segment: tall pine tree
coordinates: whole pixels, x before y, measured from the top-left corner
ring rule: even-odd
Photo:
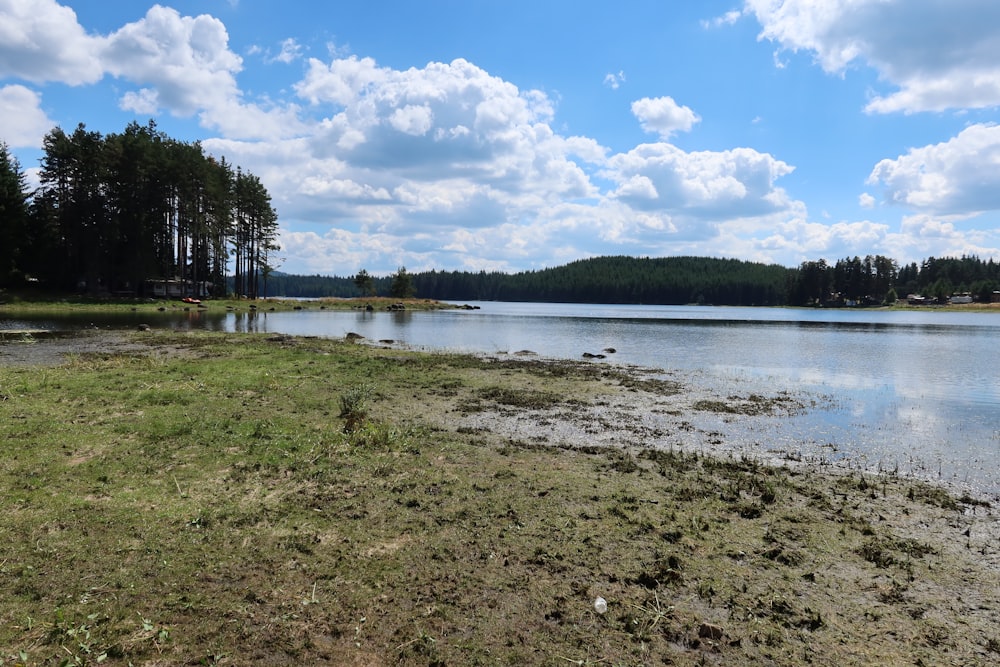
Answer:
[[[25,178],[18,161],[11,154],[6,143],[0,142],[0,285],[11,285],[20,282],[23,278],[24,258],[22,254],[27,245],[29,220],[28,193]]]

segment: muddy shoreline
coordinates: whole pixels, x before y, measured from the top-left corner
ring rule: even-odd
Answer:
[[[94,330],[66,332],[32,331],[6,332],[4,338],[0,340],[0,366],[55,366],[65,362],[67,358],[73,355],[96,353],[116,354],[127,353],[153,353],[154,347],[130,340],[125,332]]]
[[[74,338],[13,342],[0,347],[0,394],[8,452],[5,482],[17,495],[4,529],[19,538],[4,546],[0,642],[55,662],[70,645],[61,627],[22,623],[58,612],[83,624],[115,664],[156,660],[192,664],[220,647],[241,663],[305,664],[358,658],[355,664],[553,664],[601,655],[614,664],[992,664],[999,654],[1000,524],[995,507],[891,472],[864,474],[856,467],[779,456],[776,467],[729,435],[750,427],[767,443],[767,426],[814,407],[809,396],[717,392],[686,375],[581,361],[530,359],[515,355],[437,355],[305,337],[99,331]],[[375,381],[366,427],[351,431],[337,415],[337,397],[346,388]],[[144,627],[155,623],[170,630],[171,642],[153,645]],[[90,582],[119,582],[95,590]],[[608,609],[594,611],[598,595]]]
[[[620,377],[627,377],[631,393],[570,410],[504,410],[494,413],[475,413],[464,416],[460,426],[467,431],[491,431],[511,440],[557,447],[612,447],[635,450],[646,448],[756,461],[768,465],[843,473],[890,474],[937,485],[958,497],[966,495],[995,505],[1000,498],[974,486],[940,479],[925,465],[906,469],[865,459],[856,453],[836,451],[822,444],[774,440],[775,430],[790,419],[807,411],[827,407],[832,398],[816,394],[792,394],[779,389],[767,396],[727,388],[726,396],[720,396],[720,388],[703,383],[695,374],[614,364],[612,360],[586,362],[542,357],[522,352],[473,355],[514,364],[567,364],[588,363]],[[0,367],[57,366],[80,354],[143,354],[164,357],[188,355],[186,347],[143,341],[142,332],[96,329],[59,332],[40,331],[6,332],[0,340]],[[404,350],[409,347],[392,341],[379,342],[358,338],[359,343]]]
[[[818,396],[793,396],[781,390],[772,396],[730,395],[724,398],[682,373],[601,363],[611,374],[630,377],[628,394],[607,396],[589,405],[543,409],[504,408],[466,413],[457,423],[457,429],[467,433],[488,432],[495,438],[529,446],[565,448],[615,448],[632,453],[652,449],[758,463],[836,477],[856,474],[881,475],[933,484],[955,497],[974,501],[972,508],[983,537],[1000,541],[1000,512],[994,510],[997,496],[914,472],[881,470],[849,457],[831,459],[809,455],[766,443],[769,425],[816,407]],[[191,354],[184,346],[142,341],[141,333],[98,329],[69,332],[32,332],[0,342],[0,367],[56,367],[79,355],[106,355],[135,354],[174,358]],[[524,355],[520,352],[474,355],[503,363],[534,364],[587,363]],[[993,564],[1000,570],[1000,549]],[[361,342],[378,346],[387,346],[370,340]]]

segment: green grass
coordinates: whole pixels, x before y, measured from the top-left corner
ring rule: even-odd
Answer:
[[[92,296],[87,295],[41,292],[36,290],[16,291],[0,289],[0,312],[8,315],[58,313],[91,313],[99,314],[152,311],[160,309],[194,309],[198,306],[183,303],[180,298],[155,298]],[[298,309],[315,309],[348,310],[362,308],[369,304],[377,310],[383,310],[392,304],[403,303],[409,310],[430,310],[455,307],[449,304],[427,299],[398,299],[386,297],[328,298],[306,301],[279,298],[245,299],[222,297],[203,299],[200,307],[209,310],[244,310],[253,309],[283,311]]]
[[[169,354],[80,355],[52,368],[0,368],[0,486],[5,501],[0,533],[0,665],[150,664],[546,665],[745,664],[989,664],[997,659],[998,576],[983,555],[996,546],[983,539],[970,549],[958,539],[972,518],[937,492],[908,480],[820,475],[671,451],[559,447],[514,441],[498,432],[462,429],[465,413],[572,410],[619,392],[636,393],[626,374],[588,364],[490,360],[458,355],[418,354],[315,339],[151,332],[138,337]],[[348,430],[346,408],[363,408],[364,419]],[[605,615],[593,609],[598,595],[609,602]],[[660,398],[683,390],[672,382]]]

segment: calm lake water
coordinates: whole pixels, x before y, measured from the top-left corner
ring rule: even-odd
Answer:
[[[798,416],[747,419],[729,426],[726,439],[752,452],[842,463],[870,470],[892,470],[955,484],[985,494],[1000,495],[1000,383],[996,374],[1000,357],[1000,313],[925,311],[839,310],[508,303],[482,302],[479,310],[373,312],[321,310],[315,307],[293,312],[226,313],[198,312],[126,315],[91,323],[91,319],[0,323],[0,328],[70,328],[81,325],[133,327],[141,321],[153,326],[340,337],[352,331],[374,340],[391,340],[417,348],[493,353],[529,350],[546,357],[571,358],[613,347],[617,351],[598,363],[632,364],[659,369],[726,395],[788,391],[813,398],[816,406]]]

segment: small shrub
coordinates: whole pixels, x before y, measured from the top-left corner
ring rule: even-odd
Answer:
[[[366,421],[368,414],[368,404],[374,392],[374,388],[368,384],[359,384],[350,388],[340,396],[340,417],[345,419],[344,432],[356,432]]]

